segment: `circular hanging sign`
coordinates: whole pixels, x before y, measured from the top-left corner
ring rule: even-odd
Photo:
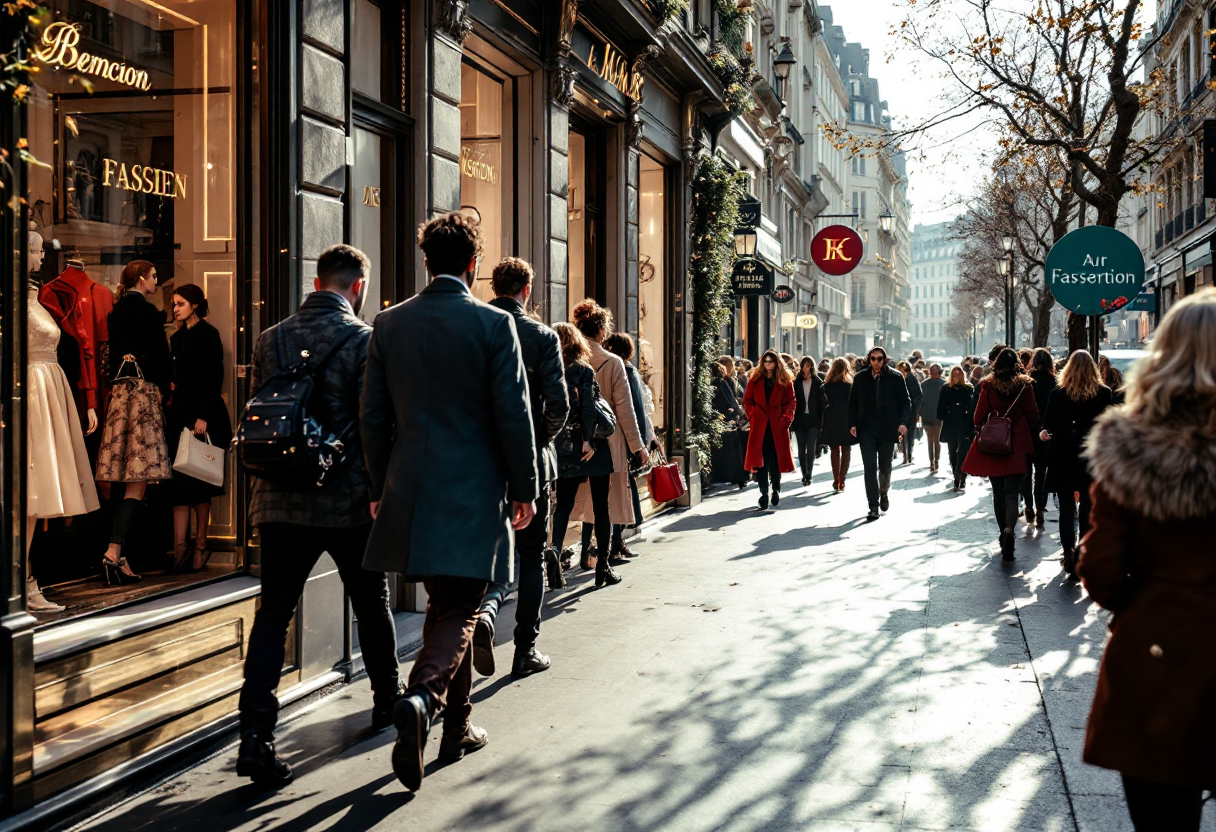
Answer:
[[[796,319],[796,323],[799,328],[808,329],[814,329],[817,325],[817,316],[813,314],[804,314],[798,316]]]
[[[794,290],[789,285],[778,285],[771,291],[771,297],[775,302],[784,304],[793,300],[795,296]]]
[[[851,227],[843,225],[832,225],[821,230],[814,236],[811,246],[811,254],[813,262],[824,273],[836,276],[848,274],[861,263],[864,253],[864,243],[859,233]]]
[[[1044,269],[1046,282],[1057,302],[1074,313],[1089,316],[1108,314],[1123,308],[1139,295],[1144,282],[1145,266],[1143,255],[1136,243],[1125,234],[1113,228],[1102,226],[1084,226],[1068,233],[1053,246],[1048,255]]]

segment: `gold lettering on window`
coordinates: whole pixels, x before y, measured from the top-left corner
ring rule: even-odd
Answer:
[[[373,208],[379,208],[381,204],[381,191],[380,187],[364,185],[361,204]]]
[[[155,168],[151,166],[131,165],[108,158],[103,158],[102,187],[114,187],[131,192],[137,192],[175,199],[187,197],[187,176],[170,170]]]
[[[50,24],[44,29],[41,40],[42,47],[33,51],[33,57],[42,63],[55,65],[126,85],[145,92],[151,89],[148,73],[125,64],[80,51],[77,47],[81,37],[79,24],[58,21]]]

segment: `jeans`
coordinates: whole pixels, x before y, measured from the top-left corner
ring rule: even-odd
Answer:
[[[766,426],[762,444],[762,450],[764,465],[756,474],[760,490],[763,495],[780,492],[780,481],[781,475],[771,427]]]
[[[851,457],[851,445],[834,445],[830,446],[830,457],[834,483],[835,482],[843,483],[846,478],[849,469]]]
[[[1026,507],[1041,513],[1045,511],[1047,492],[1046,476],[1048,447],[1046,443],[1036,443],[1036,451],[1034,455],[1028,462],[1028,468],[1021,484],[1021,494]]]
[[[797,443],[802,480],[810,481],[817,451],[819,427],[812,424],[812,417],[804,415],[796,418],[792,427]]]
[[[949,439],[947,443],[949,461],[955,480],[960,483],[965,483],[967,475],[961,469],[971,444],[971,436],[961,438]]]
[[[882,440],[864,428],[859,428],[859,448],[862,458],[865,486],[868,502],[871,507],[879,506],[880,497],[887,494],[890,483],[892,459],[896,443]]]
[[[1203,790],[1197,787],[1168,784],[1139,779],[1123,774],[1122,779],[1129,812],[1136,832],[1197,832],[1200,827],[1203,803]]]
[[[488,585],[485,580],[451,576],[424,577],[423,583],[429,597],[423,625],[422,644],[409,677],[409,690],[426,690],[443,710],[443,734],[448,735],[462,734],[467,728],[473,707],[469,698],[472,682],[472,673],[470,645],[478,612]]]
[[[550,484],[543,483],[536,504],[536,512],[529,525],[515,534],[516,551],[518,556],[516,625],[514,633],[516,653],[525,653],[535,645],[540,633],[541,614],[545,585],[544,552],[547,539],[550,501]],[[511,591],[510,584],[496,583],[490,586],[481,605],[480,614],[485,615],[494,625],[500,607]]]
[[[1078,537],[1075,525],[1079,520],[1080,532],[1080,538],[1084,538],[1089,528],[1089,519],[1092,506],[1092,501],[1088,488],[1084,487],[1080,489],[1080,506],[1079,511],[1071,491],[1059,494],[1060,530],[1062,547],[1066,550],[1073,550],[1076,546]]]
[[[323,553],[328,552],[335,563],[357,619],[359,636],[368,676],[376,699],[383,701],[395,696],[399,682],[396,631],[389,605],[389,590],[386,573],[364,570],[362,563],[371,526],[333,528],[281,523],[263,523],[259,528],[262,542],[261,559],[261,600],[250,634],[239,701],[241,736],[271,736],[277,720],[279,704],[275,695],[285,658],[285,639],[309,574]]]
[[[935,469],[940,466],[941,446],[940,437],[943,424],[939,421],[923,422],[930,464]]]
[[[1019,490],[1023,474],[1013,474],[1005,476],[994,476],[989,478],[993,491],[993,506],[996,519],[1001,530],[1014,528],[1019,512]]]
[[[605,474],[585,478],[590,488],[593,509],[597,552],[605,556],[608,551],[611,529],[609,509],[609,493],[611,474]],[[557,481],[557,504],[554,516],[552,539],[552,546],[561,552],[567,528],[582,479],[574,478],[564,478]]]

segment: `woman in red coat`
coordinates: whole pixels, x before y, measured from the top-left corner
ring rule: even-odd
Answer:
[[[1016,353],[1007,347],[997,356],[991,372],[981,380],[976,402],[974,420],[977,436],[964,462],[963,469],[966,474],[989,477],[992,486],[994,511],[1001,531],[1000,540],[1003,561],[1014,560],[1014,526],[1019,513],[1019,496],[1021,479],[1027,470],[1028,457],[1034,453],[1031,426],[1038,423],[1039,415],[1030,377],[1026,375]],[[999,454],[981,450],[979,446],[980,432],[990,417],[1007,417],[1012,423],[1012,454]]]
[[[796,407],[791,375],[780,359],[776,351],[770,349],[763,354],[757,367],[751,372],[743,401],[743,406],[751,426],[745,459],[745,469],[756,472],[760,488],[759,509],[768,508],[770,487],[772,504],[779,505],[780,473],[792,473],[794,469],[789,429],[793,421]]]

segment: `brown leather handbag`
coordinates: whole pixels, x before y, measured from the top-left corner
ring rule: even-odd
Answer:
[[[977,448],[982,452],[994,455],[1007,456],[1013,454],[1013,425],[1009,415],[1016,405],[1022,393],[1028,385],[1024,384],[1003,416],[994,416],[995,411],[990,413],[988,419],[982,427],[976,439]]]

